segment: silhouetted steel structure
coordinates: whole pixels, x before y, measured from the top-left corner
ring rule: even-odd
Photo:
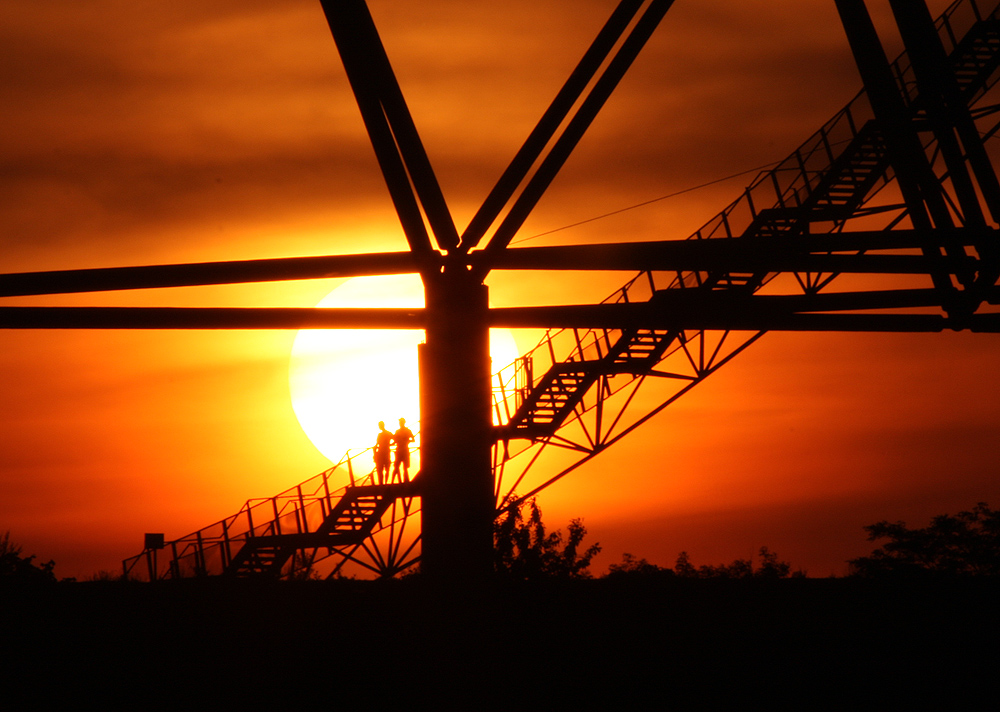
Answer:
[[[1000,187],[985,143],[998,131],[997,108],[986,99],[1000,75],[1000,20],[993,2],[958,0],[936,21],[920,1],[889,0],[908,52],[889,62],[862,0],[835,0],[866,88],[773,170],[760,174],[737,200],[687,240],[512,249],[513,238],[673,1],[623,0],[464,231],[457,229],[410,115],[364,0],[321,0],[406,239],[408,252],[0,275],[0,296],[46,294],[419,272],[427,303],[423,310],[315,309],[204,309],[0,307],[3,328],[424,328],[427,338],[421,349],[421,471],[413,483],[376,486],[363,478],[335,496],[328,489],[329,472],[220,523],[174,543],[158,564],[154,549],[126,562],[127,569],[154,577],[202,573],[293,574],[319,552],[361,562],[379,574],[393,574],[417,560],[415,542],[401,539],[401,529],[420,498],[422,567],[430,575],[481,578],[491,569],[492,521],[516,490],[529,497],[606,449],[678,398],[770,330],[921,331],[1000,331],[998,304]],[[601,304],[489,309],[485,277],[493,270],[628,270],[640,273]],[[538,348],[491,378],[487,336],[490,326],[549,328]],[[637,388],[654,380],[665,393],[635,416]],[[842,274],[862,275],[864,287],[834,292],[829,286]],[[533,474],[552,450],[561,454],[541,479]]]

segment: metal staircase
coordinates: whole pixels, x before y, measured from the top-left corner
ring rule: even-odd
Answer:
[[[951,56],[953,74],[960,89],[970,103],[976,98],[978,93],[986,88],[986,82],[1000,65],[1000,20],[995,9],[988,14],[981,13],[976,3],[972,3],[969,8],[975,13],[976,21],[969,30],[959,39],[956,35],[953,24],[947,21],[947,15],[941,23],[941,36],[946,48],[952,46]]]
[[[296,552],[305,549],[317,549],[359,545],[368,538],[391,504],[398,498],[412,495],[412,486],[405,484],[390,485],[349,485],[315,532],[297,531],[290,533],[277,532],[280,519],[273,520],[265,530],[270,532],[246,538],[242,546],[225,568],[224,575],[239,577],[264,576],[278,577]]]
[[[578,452],[580,458],[523,495],[531,496],[615,442],[726,363],[764,333],[660,328],[655,330],[587,329],[550,330],[520,364],[495,380],[495,412],[501,417],[495,435],[503,444],[494,457],[498,502],[526,483],[527,470],[538,461],[537,448],[551,445]],[[669,315],[670,295],[683,290],[708,290],[741,299],[764,291],[781,272],[768,268],[767,243],[773,240],[781,251],[796,250],[795,241],[801,237],[840,232],[859,223],[868,231],[874,217],[883,219],[881,230],[891,230],[907,217],[907,206],[890,190],[878,206],[875,199],[896,181],[889,151],[864,90],[773,170],[759,174],[741,196],[688,239],[693,240],[743,240],[761,250],[761,270],[725,269],[642,272],[605,300],[605,304],[661,303]],[[1000,63],[1000,22],[995,2],[987,13],[973,0],[958,0],[937,20],[936,27],[951,64],[963,103],[971,110],[997,80]],[[935,135],[906,53],[890,64],[910,119],[930,162],[940,161]],[[653,376],[676,383],[657,408],[633,421],[623,417],[641,383]],[[789,271],[804,296],[816,295],[839,275],[836,271]],[[512,457],[535,451],[518,473],[504,475]],[[510,387],[518,374],[542,374],[533,381]],[[951,179],[947,168],[934,167],[937,180],[944,184]],[[984,116],[997,111],[994,105],[977,110]],[[622,393],[617,410],[611,407],[611,397]],[[858,247],[849,253],[862,256],[867,250]],[[511,482],[509,488],[498,483],[505,475]],[[566,435],[570,423],[575,424],[575,435]],[[513,446],[514,439],[525,439],[531,442]]]
[[[392,575],[416,563],[419,558],[416,547],[418,537],[406,533],[406,518],[419,510],[412,503],[418,480],[373,485],[373,472],[355,482],[351,458],[346,457],[337,465],[274,497],[249,500],[237,514],[159,547],[151,547],[123,562],[126,577],[143,580],[173,579],[214,575],[236,578],[291,578],[318,573],[331,576],[340,574],[345,563],[350,561],[379,576]],[[352,483],[335,490],[330,483],[346,478]],[[328,566],[316,567],[327,559]]]
[[[616,334],[609,330],[599,332],[606,348],[597,345],[598,356],[589,358],[581,343],[579,353],[585,356],[577,360],[572,356],[564,362],[553,365],[530,391],[505,425],[497,430],[502,439],[521,438],[534,439],[554,434],[579,405],[583,397],[602,375],[625,374],[636,376],[649,372],[659,361],[665,351],[676,336],[675,332],[653,329],[628,329]]]
[[[575,333],[576,347],[564,361],[553,363],[523,399],[497,435],[502,439],[521,438],[536,439],[554,434],[580,404],[584,395],[602,376],[626,374],[637,377],[649,374],[668,351],[675,340],[683,338],[679,330],[652,329],[602,330]],[[831,160],[825,168],[800,171],[802,187],[793,194],[794,202],[789,205],[779,200],[777,205],[758,211],[738,238],[791,238],[809,232],[813,224],[822,221],[839,225],[850,219],[878,181],[883,179],[888,167],[887,152],[873,121],[867,121],[838,155],[828,141],[821,142]],[[668,290],[692,288],[751,294],[759,290],[774,274],[767,272],[723,271],[679,275],[674,281],[651,290],[647,300],[655,304],[659,295]],[[633,302],[632,281],[605,301],[619,303]],[[536,350],[554,352],[555,334],[548,334]],[[723,213],[721,223],[730,226],[729,216]]]
[[[812,194],[803,203],[802,215],[788,217],[796,224],[822,219],[836,220],[850,217],[885,171],[888,165],[888,157],[884,140],[874,121],[870,121],[865,124],[839,157],[833,160],[829,168],[818,182]]]

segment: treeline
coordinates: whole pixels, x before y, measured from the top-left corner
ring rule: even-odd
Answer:
[[[863,578],[1000,577],[1000,512],[981,502],[970,510],[936,516],[926,528],[911,528],[904,522],[881,521],[864,527],[870,541],[882,544],[868,555],[848,561],[850,576]],[[561,531],[547,532],[536,501],[527,501],[528,517],[522,514],[523,503],[509,508],[497,521],[495,529],[496,555],[495,567],[499,576],[521,580],[557,577],[568,578],[591,578],[590,561],[602,549],[598,543],[582,550],[586,530],[579,519],[571,520],[565,542]],[[610,566],[605,577],[676,577],[688,579],[780,579],[805,577],[807,573],[782,560],[765,546],[760,549],[758,563],[748,559],[737,559],[728,564],[694,566],[686,552],[681,552],[672,568],[659,566],[626,553],[621,562]]]
[[[926,528],[911,528],[903,521],[882,521],[863,527],[869,541],[881,544],[868,555],[848,561],[850,576],[863,578],[1000,577],[1000,512],[981,502],[970,510],[936,516]],[[494,528],[494,568],[499,578],[526,581],[557,578],[576,579],[594,578],[590,568],[592,560],[601,550],[600,544],[583,545],[587,532],[581,519],[572,519],[564,536],[562,530],[548,531],[536,501],[532,499],[506,508],[496,520]],[[603,577],[675,577],[685,579],[744,579],[773,580],[806,577],[806,571],[797,569],[764,546],[759,549],[759,560],[737,559],[728,564],[694,566],[687,552],[681,551],[672,567],[663,567],[626,553],[620,563],[610,565]],[[12,542],[9,531],[0,536],[0,582],[52,583],[56,581],[53,560],[36,564],[34,555],[24,555],[22,547]],[[118,575],[102,571],[94,580],[110,580]]]
[[[568,526],[568,535],[564,538],[561,530],[549,532],[542,521],[542,514],[535,498],[507,508],[496,521],[494,530],[495,552],[495,571],[500,578],[519,580],[536,580],[548,578],[593,578],[589,569],[593,557],[601,551],[600,543],[583,548],[586,529],[580,519],[573,519]],[[696,579],[722,578],[727,579],[777,579],[793,577],[805,577],[806,573],[800,570],[793,571],[790,563],[782,561],[765,546],[759,550],[760,562],[755,565],[751,559],[736,559],[731,564],[693,566],[687,553],[681,551],[673,568],[661,567],[626,553],[621,562],[610,566],[605,577],[678,577]],[[528,513],[523,512],[526,504]]]

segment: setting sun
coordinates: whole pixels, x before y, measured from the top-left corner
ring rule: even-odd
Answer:
[[[373,445],[380,420],[391,431],[398,428],[398,418],[405,418],[409,427],[417,434],[420,420],[417,345],[424,339],[422,330],[302,330],[295,338],[290,359],[289,378],[293,409],[303,429],[316,447],[331,461],[338,462],[347,452],[360,453]],[[336,288],[317,305],[324,308],[355,307],[407,308],[423,306],[423,293],[419,275],[394,276],[350,279]],[[490,333],[494,372],[514,361],[519,354],[510,330],[494,329]]]

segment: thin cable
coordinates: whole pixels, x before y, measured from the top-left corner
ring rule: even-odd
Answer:
[[[783,161],[777,161],[757,167],[745,170],[731,175],[678,191],[604,214],[530,236],[514,240],[510,244],[520,243],[565,230],[626,212],[690,192],[723,182],[748,174],[756,172],[779,165]]]

